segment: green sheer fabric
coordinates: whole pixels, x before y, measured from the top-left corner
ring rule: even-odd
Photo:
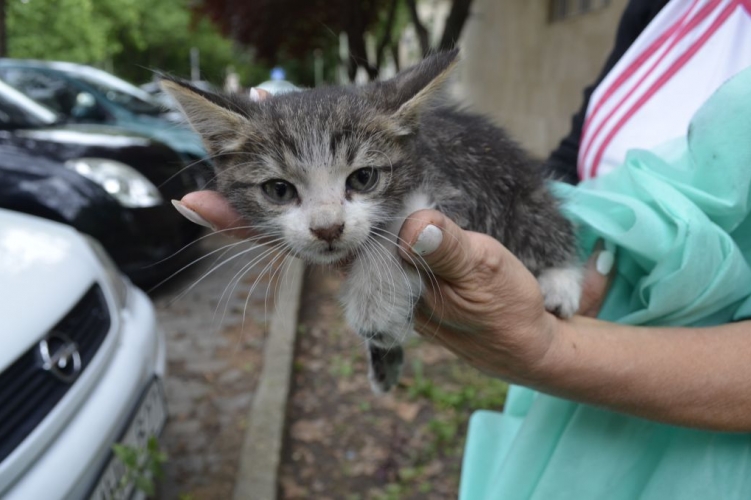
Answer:
[[[751,92],[751,67],[725,83],[694,115],[687,136],[651,151],[631,150],[624,164],[613,172],[575,187],[556,184],[555,189],[565,201],[568,215],[579,225],[583,250],[591,249],[597,237],[613,243],[617,246],[617,276],[599,317],[614,322],[639,325],[715,325],[751,317]],[[461,500],[573,499],[664,500],[751,499],[751,435],[701,431],[656,423],[541,394],[522,387],[512,387],[503,413],[482,410],[472,415],[463,465],[460,493]]]

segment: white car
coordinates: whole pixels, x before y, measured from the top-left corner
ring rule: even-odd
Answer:
[[[97,242],[62,224],[0,209],[0,498],[5,500],[130,498],[139,493],[132,484],[121,484],[127,469],[112,455],[113,443],[120,442],[135,449],[144,449],[151,436],[159,435],[167,416],[161,381],[165,372],[165,340],[156,320],[152,303],[145,294],[126,281]]]

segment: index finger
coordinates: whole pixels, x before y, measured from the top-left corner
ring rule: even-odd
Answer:
[[[250,228],[249,222],[245,220],[231,206],[228,201],[217,192],[213,191],[203,190],[189,193],[182,198],[181,203],[192,210],[209,223],[215,231],[221,231],[233,236],[240,238],[248,238],[258,234]]]

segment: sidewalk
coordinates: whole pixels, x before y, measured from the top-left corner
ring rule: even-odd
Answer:
[[[221,251],[206,258],[153,294],[159,318],[167,336],[168,373],[165,386],[170,418],[163,434],[163,445],[169,457],[159,492],[159,499],[170,500],[182,497],[194,500],[232,498],[244,439],[249,423],[247,419],[264,365],[263,354],[270,320],[274,311],[273,294],[276,284],[269,280],[276,266],[269,267],[264,275],[260,275],[271,259],[265,257],[242,278],[236,288],[228,287],[243,266],[262,253],[263,249],[257,249],[230,262],[207,275],[189,291],[181,295],[211,268],[247,246],[242,243],[218,260]],[[201,253],[206,254],[238,241],[212,235],[201,242]],[[249,298],[248,291],[255,282],[256,286]]]

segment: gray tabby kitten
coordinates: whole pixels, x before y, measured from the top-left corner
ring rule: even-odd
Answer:
[[[426,284],[414,268],[403,265],[397,253],[397,236],[405,218],[419,209],[433,208],[443,212],[465,229],[486,233],[507,246],[538,279],[548,310],[566,318],[577,310],[580,293],[580,274],[572,224],[560,214],[557,200],[551,195],[537,166],[502,131],[483,118],[436,102],[441,87],[457,62],[458,51],[435,54],[390,80],[361,87],[327,87],[274,96],[257,103],[241,96],[212,95],[177,80],[163,80],[162,87],[177,100],[189,122],[201,136],[216,165],[218,190],[260,233],[281,234],[293,254],[312,264],[348,263],[348,272],[341,300],[350,326],[367,342],[370,364],[369,377],[375,392],[387,391],[397,383],[403,361],[402,342],[413,329],[412,312]]]

